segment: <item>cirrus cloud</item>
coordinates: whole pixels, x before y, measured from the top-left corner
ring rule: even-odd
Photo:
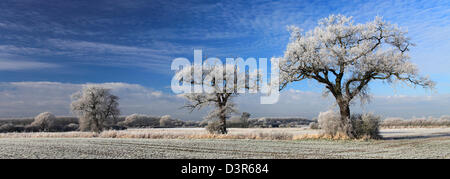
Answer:
[[[8,71],[27,70],[37,69],[52,68],[57,68],[61,66],[59,65],[50,63],[38,62],[30,61],[26,61],[0,60],[0,71]]]

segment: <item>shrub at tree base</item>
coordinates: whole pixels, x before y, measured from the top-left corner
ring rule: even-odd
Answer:
[[[337,138],[351,138],[347,135],[346,131],[350,128],[353,138],[362,139],[380,139],[379,131],[380,117],[374,115],[370,113],[361,115],[361,114],[352,115],[350,119],[350,124],[346,124],[342,122],[341,117],[337,112],[333,111],[326,111],[328,112],[323,112],[319,114],[318,120],[319,126],[323,131],[323,136],[329,136],[325,138],[336,138],[337,136],[341,136]]]
[[[319,124],[316,122],[311,122],[309,125],[310,129],[319,129]]]
[[[351,120],[353,128],[353,134],[356,138],[369,139],[379,139],[382,137],[379,135],[380,117],[370,113],[365,113],[367,114],[358,114],[352,115]]]
[[[328,135],[333,136],[337,135],[337,133],[342,131],[340,116],[339,114],[335,112],[330,110],[330,111],[323,112],[319,113],[318,120],[319,126],[322,130],[323,129],[324,134]]]
[[[208,122],[208,124],[205,129],[209,132],[207,133],[214,134],[222,134],[221,130],[222,128],[222,127],[219,121],[215,120],[216,121],[212,121]]]

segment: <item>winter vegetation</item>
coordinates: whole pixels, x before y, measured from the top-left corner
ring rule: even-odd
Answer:
[[[309,124],[309,128],[312,129],[319,129],[319,124],[316,122],[312,122]]]
[[[125,117],[119,117],[117,120],[117,124],[113,124],[113,122],[107,122],[105,128],[108,130],[143,129],[148,128],[202,128],[206,126],[208,121],[182,121],[184,120],[170,118],[171,125],[161,126],[161,120],[164,116],[152,116],[140,114],[133,114]],[[241,116],[234,116],[229,119],[227,123],[227,128],[266,128],[270,129],[285,128],[291,128],[295,129],[307,127],[314,129],[320,129],[318,121],[315,119],[311,120],[302,118],[276,118],[272,117],[256,118],[250,118],[246,119],[245,115]],[[450,117],[445,115],[438,118],[429,117],[405,119],[403,118],[394,118],[390,117],[380,120],[380,128],[431,128],[450,127]],[[45,132],[30,124],[34,123],[34,118],[22,118],[20,119],[0,119],[0,133],[13,132]],[[79,131],[79,120],[75,117],[56,117],[54,125],[47,130],[49,132],[58,132]]]
[[[159,126],[162,127],[170,128],[175,126],[177,124],[175,124],[177,121],[173,119],[172,119],[170,115],[165,115],[161,117],[159,121]]]
[[[380,139],[379,130],[380,117],[369,113],[361,115],[362,114],[355,114],[350,117],[350,123],[352,130],[351,135],[355,138]],[[334,136],[349,137],[344,133],[341,132],[345,131],[342,127],[347,128],[348,126],[341,126],[341,120],[340,116],[337,112],[333,111],[328,111],[319,114],[318,121],[318,128],[322,129],[325,136]]]
[[[43,120],[43,117],[47,118],[53,114],[46,112],[42,113],[34,118],[10,119],[0,119],[0,133],[11,132],[45,132],[43,131],[52,132],[59,132],[74,131],[78,130],[78,118],[72,117],[55,117],[55,119],[50,121],[52,122],[50,124],[48,120]],[[49,117],[52,118],[54,117]]]
[[[76,117],[58,117],[50,112],[44,112],[33,118],[15,119],[0,119],[0,158],[9,158],[19,156],[46,158],[198,158],[359,158],[449,158],[450,136],[450,116],[407,119],[384,117],[371,113],[358,114],[351,113],[350,106],[358,99],[363,104],[369,101],[368,83],[378,80],[390,83],[403,82],[410,85],[433,89],[435,83],[427,78],[419,75],[417,67],[409,61],[408,52],[413,45],[404,30],[378,17],[364,24],[354,24],[351,17],[333,15],[320,20],[317,27],[304,33],[298,27],[290,26],[291,37],[280,63],[280,84],[267,84],[282,90],[298,81],[313,80],[324,86],[324,95],[333,94],[337,110],[322,111],[314,120],[297,117],[270,117],[252,118],[251,113],[239,112],[238,105],[232,100],[244,91],[262,91],[259,71],[247,70],[241,58],[224,65],[216,58],[206,59],[204,65],[197,64],[186,66],[176,72],[175,81],[184,85],[193,85],[192,91],[179,95],[186,99],[185,107],[191,112],[206,108],[212,109],[201,121],[186,121],[174,118],[170,115],[154,116],[143,114],[133,114],[122,117],[119,108],[119,97],[113,94],[111,90],[100,86],[88,85],[72,96],[71,110]],[[85,148],[73,145],[89,146]],[[40,138],[34,140],[28,138]],[[85,151],[97,151],[92,153]]]
[[[104,130],[105,121],[106,123],[110,119],[115,122],[120,114],[118,107],[119,105],[118,100],[120,99],[116,96],[111,94],[109,89],[99,87],[91,86],[87,86],[81,92],[75,93],[72,97],[74,101],[72,102],[71,107],[72,111],[79,116],[79,120],[80,130],[85,131],[89,131],[100,132]]]
[[[334,136],[324,136],[322,130],[314,130],[307,127],[301,128],[229,128],[230,133],[225,135],[221,134],[212,134],[201,128],[153,128],[137,129],[115,130],[106,130],[100,133],[92,132],[73,131],[69,132],[43,132],[9,133],[0,133],[0,138],[120,138],[143,139],[241,139],[264,140],[285,140],[332,139],[339,139]],[[446,127],[442,128],[406,128],[380,129],[378,134],[386,140],[397,139],[443,137],[448,136],[448,132],[450,132],[450,128]],[[359,141],[372,140],[369,138],[363,138]]]
[[[173,118],[168,115],[162,116],[152,116],[140,114],[132,114],[132,115],[117,118],[117,123],[110,121],[105,122],[104,128],[108,130],[120,130],[138,128],[202,128],[207,126],[208,122],[214,122],[212,121],[186,121]],[[231,117],[227,124],[227,127],[234,128],[268,128],[303,127],[309,124],[311,120],[300,118],[247,118],[249,114],[244,112],[242,116],[235,116]],[[41,132],[37,128],[30,125],[35,119],[22,118],[24,119],[0,119],[0,133],[5,132]],[[56,117],[55,124],[47,131],[52,132],[56,132],[79,131],[79,119],[75,117]]]
[[[159,126],[160,122],[160,117],[143,115],[137,114],[133,114],[126,117],[125,120],[118,123],[121,126],[123,126],[131,128],[153,127]]]
[[[450,127],[450,116],[446,115],[445,115],[438,118],[428,117],[407,119],[401,118],[392,118],[392,117],[384,119],[381,123],[380,126],[384,128],[405,128],[410,127],[414,128],[421,127]]]
[[[290,27],[291,33],[291,39],[280,64],[281,82],[281,89],[294,82],[305,80],[315,80],[325,86],[324,94],[331,93],[336,100],[340,114],[338,124],[333,123],[329,125],[340,130],[337,134],[344,135],[350,138],[356,138],[353,124],[352,126],[350,107],[351,102],[358,96],[363,103],[368,100],[368,85],[370,81],[381,80],[390,83],[398,81],[427,88],[433,88],[434,83],[426,77],[419,76],[417,67],[409,61],[408,52],[413,45],[405,32],[396,25],[388,23],[378,16],[373,21],[362,24],[354,24],[352,18],[341,15],[332,15],[321,20],[316,28],[305,33],[295,26]]]
[[[386,140],[300,140],[246,140],[225,138],[230,135],[252,135],[256,137],[261,132],[261,136],[268,135],[273,132],[276,139],[291,135],[301,135],[308,133],[317,132],[317,130],[306,130],[280,128],[262,129],[229,129],[229,135],[217,135],[217,138],[202,138],[202,140],[185,140],[188,138],[174,138],[178,136],[185,136],[194,134],[206,136],[210,135],[205,130],[198,128],[196,129],[139,129],[128,131],[131,135],[126,135],[125,131],[115,131],[120,134],[115,136],[120,138],[113,138],[91,137],[105,134],[104,137],[114,137],[114,132],[106,134],[107,130],[100,134],[93,132],[82,132],[52,133],[48,132],[36,133],[14,133],[0,134],[0,158],[140,158],[156,159],[161,158],[175,159],[180,158],[200,158],[204,159],[219,158],[227,159],[232,158],[240,159],[245,158],[331,158],[432,158],[449,159],[450,155],[450,142],[449,137],[441,134],[448,134],[450,128],[429,128],[387,129],[381,130],[381,134]],[[145,132],[148,137],[154,137],[154,139],[143,140]],[[173,138],[155,138],[167,135],[171,134]],[[136,139],[134,135],[138,135],[143,138]],[[278,134],[284,131],[284,135]]]
[[[320,113],[317,121],[299,118],[250,118],[251,114],[238,112],[237,106],[232,99],[245,90],[261,90],[261,76],[252,69],[246,70],[244,62],[240,59],[223,65],[218,58],[207,58],[203,65],[196,64],[185,66],[177,72],[174,78],[184,85],[194,85],[193,91],[187,90],[182,96],[188,100],[184,107],[192,112],[207,107],[211,107],[211,112],[200,122],[174,119],[169,115],[161,116],[151,116],[140,114],[134,114],[120,118],[119,97],[112,94],[110,90],[99,86],[89,85],[73,95],[71,107],[72,112],[78,116],[77,121],[63,122],[47,111],[35,117],[34,121],[28,121],[18,125],[11,123],[1,123],[0,132],[32,132],[85,131],[100,133],[105,130],[123,130],[129,128],[164,128],[187,127],[204,127],[211,135],[228,134],[227,128],[252,128],[303,127],[309,125],[311,129],[322,129],[322,135],[334,138],[358,138],[379,139],[379,127],[395,127],[406,126],[413,127],[448,126],[448,117],[437,120],[416,119],[409,121],[398,119],[389,119],[381,121],[381,117],[373,114],[351,114],[350,105],[357,96],[361,102],[367,101],[369,97],[367,84],[375,80],[382,80],[390,83],[398,81],[426,88],[433,88],[434,83],[427,78],[419,76],[417,67],[409,61],[408,53],[412,44],[402,29],[377,17],[373,21],[362,24],[354,24],[351,17],[340,15],[332,15],[320,20],[317,27],[303,34],[298,27],[290,26],[291,38],[283,57],[280,62],[280,89],[284,89],[288,85],[294,82],[305,80],[314,80],[325,85],[325,94],[331,93],[335,97],[339,112],[329,111]]]
[[[44,112],[35,117],[34,121],[31,124],[31,126],[37,127],[39,130],[44,131],[48,131],[53,128],[54,128],[56,122],[56,118],[52,113],[48,112]]]
[[[315,159],[368,158],[372,159],[413,158],[450,159],[450,111],[450,61],[450,1],[435,0],[429,1],[358,1],[270,0],[248,1],[147,1],[143,0],[121,1],[57,1],[3,0],[0,4],[0,153],[0,159],[65,159],[301,159],[310,158]],[[179,171],[170,174],[193,175],[259,175],[259,165],[263,165],[271,176],[279,171],[270,163],[232,165],[200,165],[187,161],[176,167],[166,169]],[[324,172],[335,166],[313,165]],[[368,174],[375,173],[376,167],[365,167]],[[296,173],[302,175],[301,167],[293,166]],[[116,172],[125,173],[121,165]],[[349,165],[347,171],[355,168]]]
[[[244,70],[237,68],[237,65],[228,64],[224,66],[222,65],[216,65],[215,59],[208,59],[204,63],[207,65],[193,65],[185,67],[179,71],[177,73],[175,77],[183,83],[192,84],[198,87],[202,88],[201,91],[193,91],[182,94],[189,101],[184,107],[190,110],[191,112],[196,109],[201,109],[208,106],[213,106],[213,108],[204,119],[207,121],[213,121],[208,123],[208,125],[215,125],[207,127],[207,130],[213,133],[225,134],[227,133],[226,122],[230,115],[237,112],[235,104],[232,100],[237,95],[239,90],[248,88],[248,85],[255,82],[250,81],[242,83],[238,83],[238,78],[241,76],[247,77],[248,75]],[[201,74],[195,74],[195,71],[200,71]],[[202,89],[206,89],[209,91],[203,91]]]

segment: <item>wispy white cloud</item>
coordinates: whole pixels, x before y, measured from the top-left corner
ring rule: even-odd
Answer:
[[[5,35],[0,34],[0,38],[14,41],[27,42],[29,46],[38,42],[35,47],[21,47],[16,44],[16,48],[11,48],[14,44],[4,45],[12,53],[19,53],[30,56],[42,54],[58,56],[60,58],[72,58],[70,62],[113,65],[117,66],[130,65],[140,66],[144,65],[154,69],[159,69],[163,66],[168,67],[169,61],[178,56],[192,56],[192,48],[201,48],[207,50],[210,56],[216,56],[281,55],[287,43],[289,35],[286,29],[286,25],[297,25],[303,28],[308,29],[316,25],[317,20],[333,13],[340,13],[353,16],[359,22],[364,22],[379,14],[391,21],[409,29],[413,41],[417,42],[418,57],[412,59],[425,66],[431,62],[423,60],[428,49],[442,49],[449,46],[448,34],[450,27],[450,21],[447,15],[450,11],[448,2],[440,1],[413,2],[409,1],[372,1],[368,2],[350,1],[287,1],[252,1],[200,2],[154,1],[150,3],[146,1],[134,1],[125,3],[118,1],[106,1],[93,12],[88,8],[85,13],[63,14],[71,17],[73,23],[58,18],[44,8],[39,8],[21,13],[15,8],[5,8],[0,19],[0,29],[13,30],[25,33],[18,36],[13,33]],[[52,4],[44,3],[42,7],[53,8],[57,12],[67,7],[82,8],[87,6],[85,2],[59,3],[53,2]],[[147,9],[149,17],[145,19],[137,18],[142,9]],[[31,2],[24,3],[11,3],[19,8],[33,6]],[[442,63],[448,60],[443,57],[436,57],[430,61]],[[48,34],[43,36],[34,36],[30,33]],[[427,67],[426,71],[433,72],[432,68]],[[441,72],[445,72],[444,67],[439,67]],[[126,26],[127,30],[121,28]]]
[[[144,87],[136,84],[120,83],[93,83],[79,84],[52,82],[2,82],[0,85],[0,117],[28,117],[36,115],[43,111],[49,111],[59,115],[71,115],[70,110],[71,95],[80,90],[85,86],[95,85],[104,87],[112,90],[112,93],[120,97],[120,108],[124,115],[135,113],[140,113],[158,115],[172,114],[177,117],[190,116],[183,113],[187,111],[177,110],[183,105],[183,101],[177,97],[165,94],[163,92]]]
[[[48,42],[58,48],[63,49],[78,50],[83,51],[86,53],[92,52],[97,53],[110,53],[117,54],[140,55],[149,55],[157,53],[168,53],[168,51],[164,50],[159,50],[155,49],[138,47],[132,46],[119,45],[103,43],[96,42],[82,41],[67,40],[53,39],[49,39]]]
[[[159,73],[166,73],[170,72],[170,61],[181,54],[184,49],[186,54],[187,53],[185,48],[177,48],[170,44],[166,44],[157,48],[121,45],[106,43],[72,40],[50,39],[48,41],[48,46],[77,62],[85,64],[95,65],[118,66],[125,66],[149,69]]]
[[[450,17],[450,3],[446,1],[343,1],[256,1],[194,2],[156,1],[141,1],[125,2],[116,0],[99,3],[100,6],[89,9],[85,2],[58,3],[40,2],[38,9],[33,2],[12,2],[2,9],[0,20],[0,30],[11,33],[0,33],[0,60],[5,53],[12,60],[0,61],[0,70],[20,70],[50,68],[56,68],[55,64],[35,60],[35,56],[59,59],[58,64],[108,65],[116,67],[141,67],[166,74],[170,72],[170,62],[175,57],[192,57],[193,48],[204,49],[204,55],[225,57],[246,56],[269,57],[282,55],[288,40],[289,35],[286,29],[287,25],[296,25],[307,30],[315,26],[318,20],[333,13],[339,13],[355,17],[356,23],[363,23],[379,15],[390,21],[408,29],[413,40],[417,45],[411,52],[412,60],[418,64],[425,74],[435,74],[431,77],[438,77],[438,85],[447,84],[443,91],[448,93],[448,79],[450,57],[447,50],[450,46]],[[292,101],[292,105],[304,105],[300,110],[287,105],[287,115],[306,115],[313,111],[311,105],[298,104],[292,100],[296,96],[306,98],[308,95],[289,94],[293,97],[283,101]],[[309,103],[318,102],[314,109],[327,108],[329,102],[318,103],[324,101],[318,93],[318,98],[310,98]],[[248,109],[256,108],[253,111],[271,111],[263,106],[257,108],[248,104]],[[143,9],[147,12],[148,18],[139,18]],[[277,111],[283,111],[281,101]],[[84,9],[83,13],[71,8]],[[138,108],[145,112],[146,106]],[[73,11],[66,13],[66,8]],[[23,7],[30,11],[22,11]],[[12,8],[15,3],[17,8]]]
[[[61,67],[60,65],[49,63],[38,62],[30,61],[4,60],[0,60],[0,71],[8,71],[27,70],[32,70],[50,68],[56,68]]]
[[[55,55],[59,55],[62,53],[47,48],[43,48],[27,47],[12,45],[0,45],[0,56],[15,56],[13,55],[22,56],[44,56]]]

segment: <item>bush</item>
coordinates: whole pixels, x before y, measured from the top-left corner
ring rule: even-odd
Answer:
[[[360,114],[356,114],[351,116],[351,119],[353,130],[352,132],[355,137],[356,138],[375,139],[379,139],[382,137],[379,135],[380,117],[381,116],[377,116],[371,113],[367,113],[362,115]]]
[[[0,126],[6,124],[11,124],[15,126],[22,125],[20,126],[25,126],[31,124],[34,120],[34,118],[11,118],[7,119],[0,119]]]
[[[319,113],[318,120],[319,127],[322,129],[325,134],[332,136],[336,136],[338,133],[343,131],[341,127],[341,121],[340,116],[337,112],[330,110],[328,111]]]
[[[63,131],[77,131],[79,129],[79,125],[74,123],[71,123],[69,124],[65,126],[64,125]]]
[[[8,123],[9,124],[4,124],[0,126],[0,133],[14,132],[15,128],[16,127],[12,124]]]
[[[230,120],[228,120],[227,125],[228,128],[248,128],[249,126],[249,122],[250,114],[244,111],[240,117],[236,116],[230,118]]]
[[[276,117],[262,117],[264,118],[252,119],[248,119],[248,127],[268,128],[273,127],[297,127],[305,125],[310,125],[308,124],[312,121],[304,118],[298,118],[282,117],[284,118]]]
[[[200,124],[200,122],[194,121],[185,121],[183,126],[181,127],[186,127],[190,128],[195,127],[201,127]]]
[[[132,115],[127,116],[124,121],[118,123],[119,125],[131,128],[141,127],[159,127],[160,125],[160,117],[149,116],[145,115],[136,114],[132,114]]]
[[[171,127],[175,126],[173,124],[173,120],[172,120],[170,115],[164,115],[166,116],[162,116],[159,122],[160,122],[160,127]]]
[[[250,113],[244,112],[243,112],[241,116],[240,120],[242,123],[242,128],[248,128],[249,126],[249,119],[251,115]]]
[[[319,124],[316,122],[312,122],[309,124],[309,128],[312,129],[319,129]]]
[[[28,125],[24,127],[24,131],[27,132],[40,132],[41,130],[39,126],[36,126]]]
[[[107,129],[112,130],[126,130],[127,128],[123,126],[117,125],[110,125],[112,126],[108,126]]]
[[[41,132],[42,131],[49,131],[55,127],[56,118],[52,113],[48,112],[44,112],[35,117],[35,118],[31,126],[35,126],[39,128]]]
[[[227,119],[226,127],[229,128],[243,128],[244,124],[242,122],[239,117],[234,116],[232,117],[228,120]]]
[[[363,115],[359,114],[352,115],[350,119],[351,123],[351,130],[352,128],[351,134],[353,134],[353,137],[359,139],[363,138],[368,139],[377,139],[381,138],[379,134],[380,117],[369,113]],[[333,111],[328,111],[326,112],[320,112],[318,119],[319,127],[323,130],[326,135],[334,136],[345,135],[344,128],[348,128],[348,126],[343,125],[340,116],[337,112]]]
[[[25,127],[21,125],[16,125],[9,123],[8,124],[4,124],[0,126],[0,133],[17,132],[23,132],[25,129]]]
[[[204,128],[209,132],[207,133],[214,134],[221,134],[221,131],[220,122],[216,120],[214,121],[209,121],[207,126]]]

